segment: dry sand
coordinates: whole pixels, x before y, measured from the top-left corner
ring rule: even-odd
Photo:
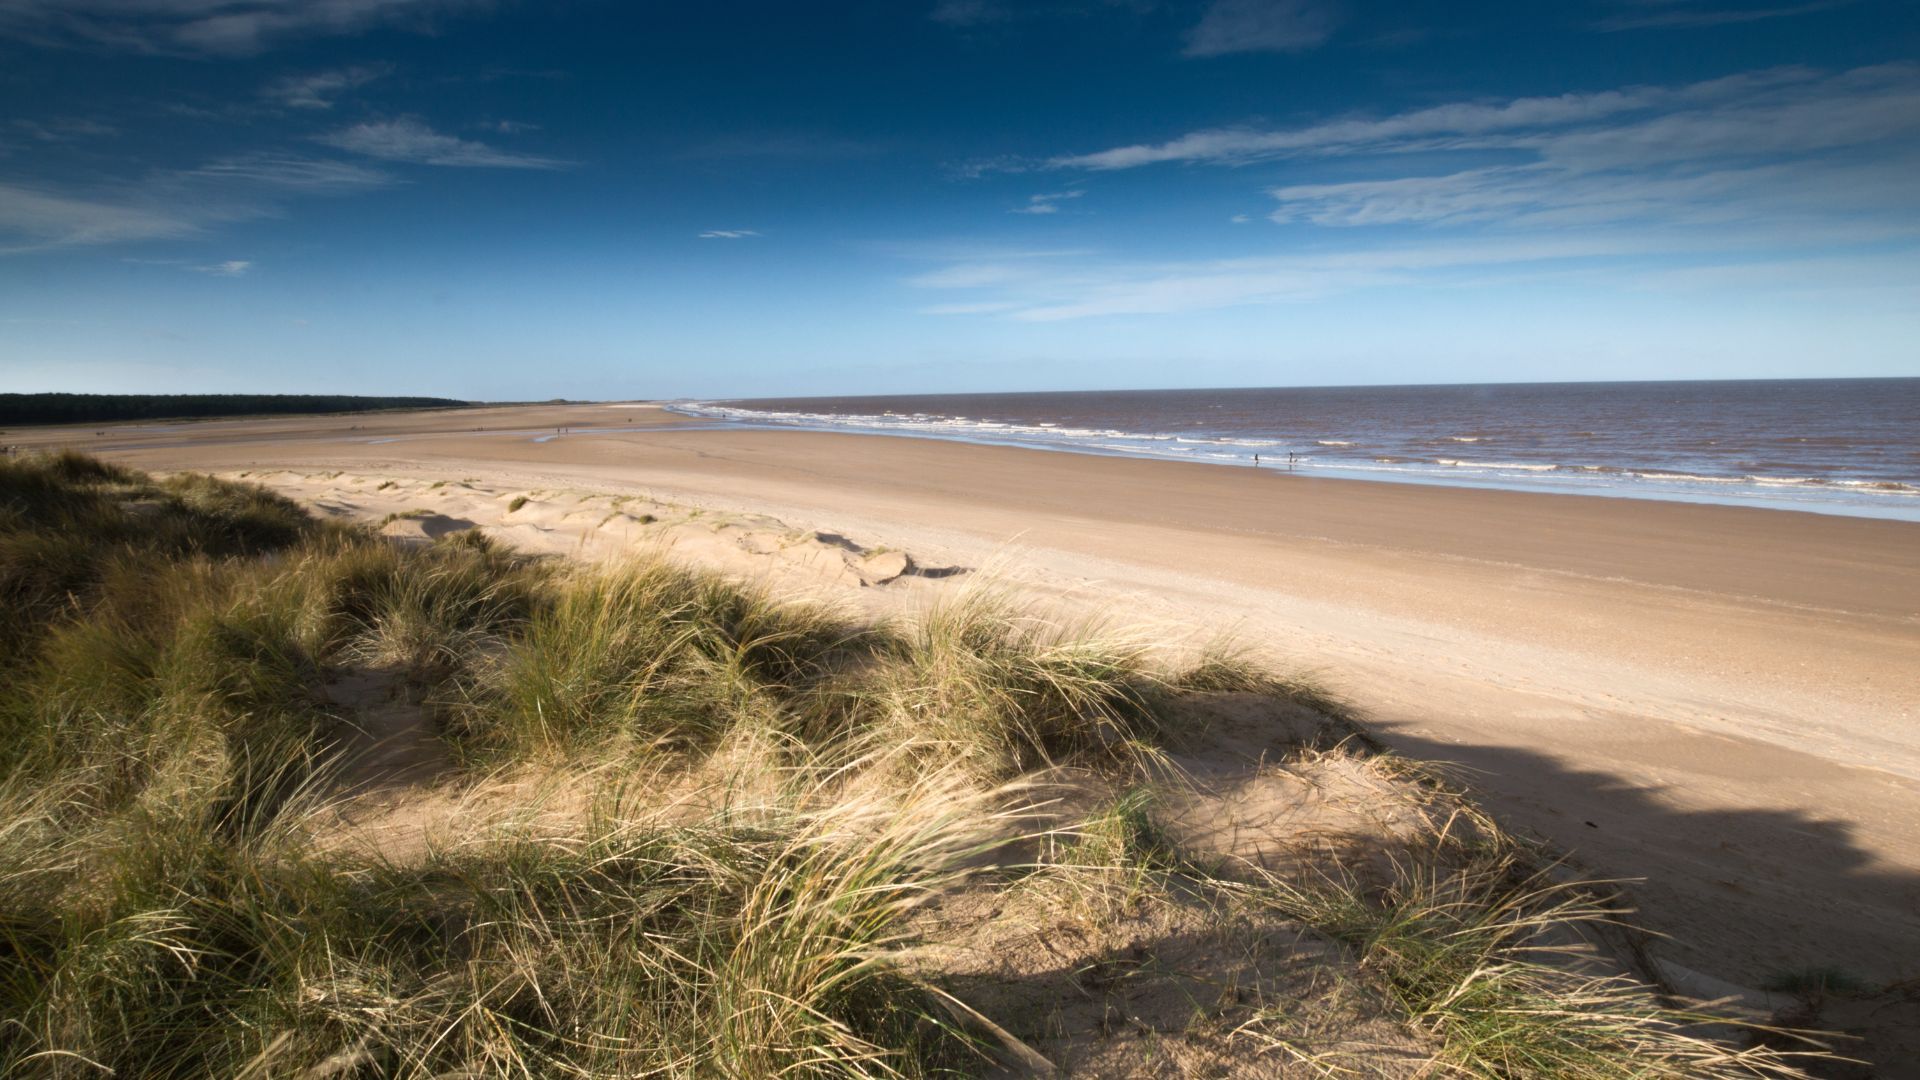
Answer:
[[[433,512],[400,531],[479,525],[533,549],[603,553],[638,543],[670,543],[687,556],[845,591],[873,605],[944,588],[940,574],[861,573],[870,558],[905,553],[914,569],[995,566],[1019,583],[1165,627],[1169,639],[1225,628],[1289,664],[1320,669],[1404,753],[1469,766],[1494,812],[1571,850],[1596,875],[1641,878],[1642,922],[1673,937],[1661,950],[1668,963],[1751,987],[1784,970],[1839,966],[1876,982],[1920,975],[1920,525],[1765,510],[1304,478],[1266,471],[861,436],[729,429],[688,422],[649,406],[593,405],[9,432],[4,442],[75,446],[148,469],[247,473],[342,515]]]

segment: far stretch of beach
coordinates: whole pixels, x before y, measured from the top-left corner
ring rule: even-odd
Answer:
[[[1920,975],[1920,524],[1744,508],[1310,478],[1281,472],[863,435],[738,429],[692,422],[654,407],[591,405],[9,433],[27,445],[69,444],[149,469],[247,473],[331,512],[373,516],[416,507],[478,524],[539,550],[579,548],[608,516],[512,516],[505,495],[515,491],[645,497],[905,552],[920,566],[996,568],[1009,582],[1159,628],[1170,639],[1226,630],[1284,663],[1320,670],[1403,753],[1462,764],[1499,814],[1575,852],[1588,873],[1641,879],[1642,921],[1678,939],[1670,954],[1711,974],[1751,985],[1773,971],[1833,964],[1885,979]],[[921,603],[955,580],[918,579],[899,595]],[[884,591],[846,580],[849,597],[874,604]]]

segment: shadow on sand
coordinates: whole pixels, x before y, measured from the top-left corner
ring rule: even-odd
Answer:
[[[1465,745],[1428,740],[1379,725],[1386,744],[1404,756],[1458,766],[1484,805],[1508,826],[1528,830],[1546,839],[1594,878],[1627,879],[1639,926],[1661,936],[1652,953],[1660,962],[1755,990],[1821,973],[1858,991],[1825,995],[1815,1016],[1793,1017],[1857,1035],[1864,1043],[1842,1049],[1875,1062],[1876,1070],[1843,1075],[1920,1078],[1920,875],[1891,865],[1857,843],[1852,824],[1781,809],[1692,809],[1664,796],[1662,789],[1599,771],[1573,767],[1551,755],[1515,747]],[[1521,790],[1552,792],[1551,801],[1514,793]]]

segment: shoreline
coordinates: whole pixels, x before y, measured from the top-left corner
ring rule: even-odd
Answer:
[[[1758,495],[1751,498],[1729,495],[1604,488],[1597,483],[1584,489],[1581,481],[1567,481],[1560,487],[1548,486],[1553,481],[1532,485],[1471,477],[1450,478],[1382,469],[1377,476],[1356,466],[1303,464],[1299,470],[1286,468],[1285,463],[1250,465],[1244,462],[1177,459],[1138,452],[921,433],[789,425],[760,424],[688,416],[690,420],[705,421],[720,427],[746,431],[790,431],[878,438],[899,438],[1127,460],[1163,461],[1215,468],[1257,468],[1270,474],[1293,475],[1355,483],[1377,483],[1466,490],[1511,492],[1522,494],[1689,504],[1837,517],[1920,523],[1920,496],[1890,495],[1871,498],[1912,498],[1914,506],[1880,507],[1836,502],[1824,504],[1767,502],[1774,496]]]
[[[1238,440],[1220,435],[1191,440],[1170,432],[1105,432],[1101,435],[1141,442],[1138,448],[1061,441],[1042,430],[1055,425],[1013,426],[1035,437],[995,436],[993,427],[946,430],[841,422],[809,414],[760,413],[754,416],[729,416],[729,399],[661,403],[665,410],[690,420],[727,424],[743,430],[789,431],[905,438],[1141,460],[1171,461],[1230,468],[1255,467],[1302,473],[1342,480],[1727,506],[1920,523],[1920,491],[1911,485],[1875,492],[1876,482],[1805,477],[1717,476],[1679,474],[1651,466],[1573,465],[1562,463],[1511,464],[1450,459],[1382,465],[1342,460],[1318,461],[1311,447],[1351,444],[1308,439],[1298,462],[1265,462],[1255,466],[1248,456],[1175,454],[1150,448],[1168,441],[1272,448],[1284,454],[1288,441],[1264,438]],[[1792,492],[1818,493],[1812,498],[1793,498]],[[699,411],[717,406],[717,414]]]
[[[1042,453],[940,440],[709,427],[634,406],[629,430],[537,442],[471,428],[605,427],[613,406],[463,413],[464,431],[417,413],[345,433],[318,421],[278,421],[141,441],[107,455],[143,468],[204,470],[289,485],[321,512],[372,516],[436,503],[431,483],[470,480],[492,489],[638,495],[706,509],[710,519],[745,511],[944,565],[1001,566],[1011,587],[1117,613],[1169,633],[1226,630],[1288,665],[1321,670],[1402,753],[1463,765],[1496,813],[1578,854],[1588,874],[1648,880],[1637,892],[1647,925],[1676,937],[1679,964],[1750,985],[1794,964],[1836,963],[1886,978],[1920,976],[1920,694],[1909,674],[1920,662],[1920,527],[1906,522],[1733,507],[1285,476],[1137,458]],[[559,518],[514,525],[502,538],[574,542]],[[352,477],[399,477],[409,493],[378,497]],[[886,592],[855,588],[847,596],[878,601]],[[719,531],[710,547],[739,553]]]
[[[253,445],[265,440],[386,446],[458,434],[477,434],[490,439],[522,438],[540,444],[596,435],[614,435],[671,429],[685,431],[781,432],[845,437],[887,439],[1056,454],[1108,460],[1136,461],[1232,470],[1254,469],[1247,462],[1182,459],[1129,451],[912,432],[748,422],[685,413],[672,401],[558,406],[478,405],[463,415],[537,409],[544,413],[624,407],[655,412],[645,423],[592,426],[557,434],[535,427],[478,427],[470,429],[431,425],[386,437],[342,437],[338,426],[318,422],[366,418],[375,414],[311,414],[264,417],[215,417],[165,422],[127,421],[14,429],[16,447],[27,450],[67,447],[89,453],[149,452],[171,444],[171,436],[195,436],[221,425],[285,424],[285,432],[238,432],[232,439],[192,438],[195,448]],[[1913,497],[1913,507],[1891,507],[1880,513],[1848,504],[1811,505],[1770,503],[1727,495],[1581,487],[1577,481],[1558,488],[1464,477],[1452,478],[1411,473],[1379,475],[1335,465],[1312,465],[1296,471],[1264,462],[1256,470],[1266,475],[1354,484],[1693,506],[1920,525],[1920,496]],[[433,416],[462,410],[423,410],[388,412],[391,417]],[[120,440],[102,443],[100,437],[117,435]]]

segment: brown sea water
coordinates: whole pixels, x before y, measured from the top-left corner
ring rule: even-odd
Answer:
[[[1107,391],[728,400],[684,404],[680,411],[736,423],[902,435],[1250,466],[1258,454],[1261,465],[1318,474],[1468,486],[1705,501],[1920,520],[1920,378],[1898,379],[1798,380]]]

